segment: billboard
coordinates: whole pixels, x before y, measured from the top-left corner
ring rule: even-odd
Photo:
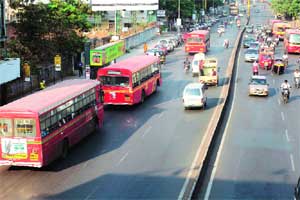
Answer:
[[[0,63],[0,84],[2,84],[13,80],[20,77],[20,58],[8,58],[10,59],[1,60]]]
[[[91,4],[93,12],[94,11],[106,11],[125,10],[129,11],[144,10],[158,10],[159,0],[108,0],[110,1],[104,0],[91,0]]]
[[[92,50],[90,50],[90,66],[97,66],[99,67],[109,63],[115,59],[121,56],[125,53],[125,41],[121,40],[122,41],[119,41],[102,46]]]

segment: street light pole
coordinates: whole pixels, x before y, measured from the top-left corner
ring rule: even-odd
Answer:
[[[182,1],[178,0],[178,16],[176,24],[177,22],[177,30],[179,34],[180,32],[181,21],[180,16],[180,2]]]

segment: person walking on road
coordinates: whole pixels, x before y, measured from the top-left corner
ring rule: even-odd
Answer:
[[[258,63],[255,61],[253,64],[252,69],[253,75],[258,75]]]
[[[40,80],[40,90],[42,90],[46,88],[46,84],[44,78],[41,82]]]
[[[148,46],[146,42],[145,42],[143,47],[144,51],[144,53],[146,53],[148,49]]]

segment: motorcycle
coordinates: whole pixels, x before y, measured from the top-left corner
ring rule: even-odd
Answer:
[[[184,71],[187,73],[188,72],[190,68],[190,64],[184,64]]]
[[[300,78],[298,77],[293,78],[295,79],[295,86],[297,89],[300,88]]]
[[[225,40],[227,41],[224,41],[224,46],[227,50],[229,46],[229,41]]]
[[[288,102],[289,90],[287,89],[283,89],[282,92],[282,100],[284,104],[287,104]]]

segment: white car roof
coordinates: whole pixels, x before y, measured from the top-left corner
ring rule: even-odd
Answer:
[[[251,79],[266,79],[266,77],[265,76],[255,75],[251,77],[253,78]]]
[[[200,88],[204,87],[204,84],[200,83],[189,83],[189,84],[184,87],[187,88]]]

